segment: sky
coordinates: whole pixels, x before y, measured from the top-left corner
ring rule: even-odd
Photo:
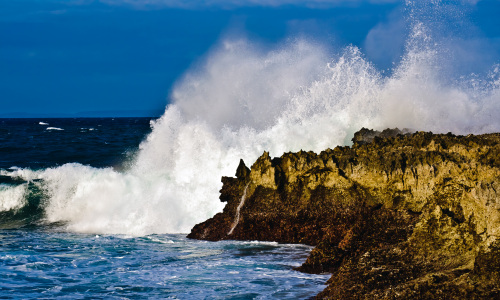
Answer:
[[[0,0],[0,117],[160,116],[169,102],[169,96],[173,88],[186,71],[195,68],[222,40],[243,37],[264,48],[272,48],[289,40],[304,38],[321,44],[333,51],[349,45],[357,46],[378,69],[390,71],[392,66],[401,58],[408,32],[407,17],[404,1],[388,0],[318,0],[308,1],[286,0],[192,0],[188,1],[172,0]],[[463,72],[482,73],[500,60],[500,0],[458,0],[449,2],[454,4],[465,20],[448,25],[460,33],[458,39],[454,40],[457,57],[463,61]]]

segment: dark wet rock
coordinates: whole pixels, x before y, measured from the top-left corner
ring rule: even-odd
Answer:
[[[241,160],[235,178],[224,177],[220,200],[227,203],[222,213],[194,227],[188,237],[215,241],[227,239],[275,241],[286,243],[302,243],[316,246],[298,271],[317,273],[328,272],[332,274],[327,287],[317,298],[346,299],[498,299],[500,295],[500,141],[500,134],[459,136],[424,132],[409,133],[395,129],[379,132],[363,129],[353,137],[354,146],[328,149],[318,154],[311,152],[286,153],[277,158],[272,158],[266,152],[248,169]],[[243,197],[245,201],[239,212],[240,218],[235,223],[235,213]]]
[[[242,159],[240,159],[240,162],[235,175],[236,175],[236,177],[240,179],[244,179],[248,177],[250,173],[250,169],[247,167]]]
[[[398,128],[392,129],[389,128],[382,131],[378,131],[366,128],[362,128],[362,129],[355,133],[353,139],[352,137],[352,142],[359,145],[368,144],[373,142],[375,138],[379,137],[383,139],[387,138],[396,137],[400,135],[410,134],[410,130],[408,129],[399,130]]]

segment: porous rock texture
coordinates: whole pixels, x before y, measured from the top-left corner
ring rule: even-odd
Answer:
[[[248,169],[241,160],[235,178],[223,177],[220,200],[227,203],[222,213],[194,227],[188,237],[214,241],[227,239],[273,241],[288,243],[301,243],[315,246],[306,261],[297,270],[314,273],[331,273],[327,288],[314,297],[332,299],[500,299],[500,134],[492,134],[460,136],[423,132],[409,133],[405,130],[388,129],[381,132],[363,129],[355,134],[352,147],[338,147],[326,150],[318,154],[311,152],[286,153],[280,157],[272,158],[266,152]]]

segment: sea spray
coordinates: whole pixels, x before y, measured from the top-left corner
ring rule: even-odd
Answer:
[[[495,65],[487,77],[451,80],[445,64],[449,63],[443,43],[434,42],[430,25],[421,20],[413,20],[403,58],[387,76],[368,61],[359,48],[350,46],[328,55],[325,47],[303,40],[296,40],[267,51],[246,40],[224,40],[199,67],[186,73],[173,90],[170,103],[163,116],[152,124],[152,132],[141,145],[134,159],[124,171],[119,172],[111,168],[100,169],[78,164],[70,164],[42,170],[16,170],[6,174],[41,182],[44,190],[45,217],[47,222],[65,222],[68,231],[100,233],[120,233],[132,235],[188,232],[193,225],[210,217],[223,208],[223,203],[217,200],[221,185],[220,176],[233,176],[239,160],[254,161],[265,150],[276,156],[288,151],[308,150],[319,151],[339,145],[349,145],[353,133],[363,127],[378,129],[395,127],[461,134],[500,131],[500,73]],[[20,193],[2,190],[3,195]]]
[[[240,211],[244,204],[246,199],[248,186],[251,184],[249,183],[245,186],[243,194],[240,200],[240,202],[236,210],[235,218],[233,222],[232,226],[229,232],[228,231],[228,235],[231,235],[238,224],[240,219]]]
[[[27,185],[23,184],[15,187],[0,184],[0,212],[13,211],[18,210],[27,204],[25,197]]]

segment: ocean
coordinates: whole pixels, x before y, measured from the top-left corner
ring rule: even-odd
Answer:
[[[320,151],[338,146],[349,146],[354,133],[363,127],[380,130],[388,127],[438,133],[476,134],[500,131],[500,65],[485,66],[481,72],[464,73],[472,57],[481,56],[485,47],[463,48],[459,44],[463,29],[475,27],[446,1],[407,1],[404,12],[407,31],[403,54],[395,60],[390,70],[381,70],[368,60],[362,48],[352,45],[336,48],[305,38],[289,39],[278,45],[265,47],[246,39],[224,39],[193,66],[172,87],[164,114],[160,118],[70,119],[0,119],[0,259],[0,298],[161,298],[200,299],[309,298],[323,289],[329,275],[307,275],[292,270],[304,261],[311,248],[307,246],[256,242],[208,242],[188,240],[184,237],[194,225],[204,221],[223,209],[224,204],[218,200],[222,176],[234,176],[241,158],[249,167],[266,150],[272,158],[290,151]]]
[[[125,173],[141,142],[151,131],[150,118],[102,118],[92,119],[79,118],[75,119],[0,119],[0,275],[0,299],[46,299],[50,298],[97,299],[301,299],[313,296],[324,288],[329,275],[311,275],[292,270],[305,260],[312,247],[253,241],[242,242],[238,241],[209,242],[186,239],[185,233],[119,234],[105,233],[105,228],[100,233],[71,229],[69,220],[51,220],[49,208],[52,195],[43,178],[23,178],[15,174],[39,174],[68,167],[77,171],[88,168],[98,173],[106,170],[120,174]],[[136,201],[143,201],[139,196]]]

